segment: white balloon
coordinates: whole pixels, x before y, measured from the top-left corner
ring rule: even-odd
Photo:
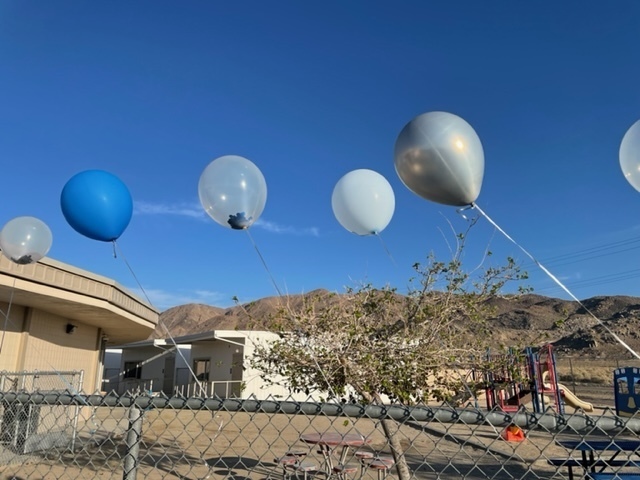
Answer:
[[[360,169],[349,172],[340,179],[334,188],[332,196],[332,206],[335,217],[344,228],[353,233],[360,235],[379,234],[390,222],[395,210],[395,198],[393,190],[386,178],[374,171],[366,169]]]
[[[15,263],[23,265],[37,262],[47,254],[52,244],[52,234],[48,226],[40,220],[34,217],[26,216],[22,216],[13,219],[6,223],[0,232],[0,248],[5,256]]]
[[[473,128],[463,119],[453,114],[445,112],[429,112],[418,116],[409,122],[399,134],[395,144],[394,160],[396,171],[403,182],[411,191],[424,198],[435,202],[457,206],[469,205],[475,201],[480,193],[484,172],[484,154],[481,142]]]
[[[200,202],[207,213],[212,219],[221,225],[232,229],[241,230],[249,228],[261,215],[265,207],[267,195],[267,188],[265,179],[258,167],[246,158],[233,155],[227,155],[214,160],[204,170],[199,180],[198,190]]]
[[[640,191],[640,119],[630,127],[624,136],[620,145],[619,156],[620,165],[623,173],[627,181],[638,191]]]

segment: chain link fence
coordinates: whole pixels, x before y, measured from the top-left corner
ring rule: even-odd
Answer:
[[[0,464],[14,462],[22,455],[45,451],[54,448],[75,448],[77,422],[80,416],[80,407],[76,405],[57,405],[53,404],[8,402],[2,401],[0,405]],[[75,394],[82,391],[84,373],[80,371],[26,371],[16,372],[0,371],[0,391],[13,391],[25,393],[41,393],[64,392]]]
[[[611,409],[605,408],[595,414],[575,413],[560,415],[551,410],[538,414],[524,409],[510,414],[500,411],[488,411],[474,407],[454,408],[446,405],[406,407],[247,399],[195,398],[108,394],[82,395],[69,392],[15,392],[0,393],[2,427],[19,424],[11,433],[3,436],[0,446],[0,471],[5,479],[182,479],[229,478],[237,479],[326,478],[371,480],[389,475],[397,478],[396,463],[405,458],[410,478],[523,479],[568,479],[571,465],[573,475],[581,476],[583,472],[579,464],[580,452],[557,445],[560,439],[598,438],[609,443],[638,438],[640,419],[617,417]],[[41,443],[38,449],[25,451],[13,440],[18,431],[25,445],[36,432],[32,425],[52,425],[75,414],[74,441]],[[632,450],[618,453],[616,466],[608,468],[609,472],[638,470],[638,451]],[[341,439],[351,439],[344,451],[340,441],[325,445],[317,444],[304,435],[329,433]],[[524,441],[506,441],[504,432],[517,426],[525,433]],[[395,456],[389,438],[397,439],[400,447]],[[8,412],[26,412],[12,418]]]
[[[84,371],[20,371],[16,372],[0,371],[0,391],[15,391],[38,392],[46,391],[50,392],[55,391],[68,391],[77,392],[82,391],[84,378]]]

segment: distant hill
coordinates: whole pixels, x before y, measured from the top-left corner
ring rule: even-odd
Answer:
[[[576,355],[593,358],[623,359],[630,358],[630,354],[582,307],[576,302],[530,294],[516,297],[495,297],[489,301],[495,309],[495,316],[491,320],[493,333],[496,344],[528,344],[533,346],[549,342],[553,343],[559,356]],[[305,296],[320,295],[326,301],[340,301],[340,295],[332,295],[326,290],[318,290],[304,295],[292,295],[283,299],[279,297],[268,297],[244,305],[225,309],[201,304],[190,304],[174,307],[163,312],[160,317],[173,336],[178,336],[215,330],[262,329],[270,316],[277,312],[285,301],[294,308],[302,303]],[[640,350],[640,298],[625,296],[598,296],[582,301],[583,305],[636,351]],[[166,337],[165,330],[159,326],[151,337]]]

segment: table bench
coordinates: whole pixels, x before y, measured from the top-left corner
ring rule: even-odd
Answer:
[[[570,480],[574,480],[573,471],[573,467],[578,467],[582,469],[588,468],[607,467],[640,467],[640,460],[618,459],[611,460],[601,459],[597,459],[589,463],[586,467],[582,458],[567,457],[569,458],[550,458],[546,461],[551,465],[558,467],[567,467]],[[636,477],[625,477],[624,478],[628,480],[631,480]],[[630,474],[637,476],[638,480],[640,480],[640,474]],[[601,473],[591,473],[591,475],[598,475]],[[601,477],[604,478],[616,478],[615,476],[613,477]],[[608,472],[604,475],[610,475]],[[616,475],[614,472],[612,475]]]
[[[640,480],[640,474],[634,473],[619,473],[602,472],[598,473],[589,473],[586,478],[593,480]]]

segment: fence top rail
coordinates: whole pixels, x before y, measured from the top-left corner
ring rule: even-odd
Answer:
[[[54,376],[69,375],[79,375],[83,372],[81,370],[75,371],[44,371],[36,370],[26,371],[28,370],[20,371],[10,371],[0,370],[0,376],[11,375],[15,376],[18,375],[32,376],[35,375],[50,375]]]
[[[392,419],[402,422],[416,422],[435,421],[443,423],[460,423],[470,425],[488,424],[498,427],[514,424],[523,428],[577,433],[599,431],[603,432],[623,431],[640,434],[640,419],[615,416],[614,411],[605,411],[599,416],[583,414],[562,415],[552,410],[542,413],[527,412],[509,413],[498,411],[485,411],[469,408],[462,409],[444,406],[436,407],[425,406],[371,405],[324,403],[249,399],[230,399],[191,397],[160,397],[126,394],[121,396],[114,394],[77,395],[69,392],[43,392],[35,393],[13,392],[0,392],[0,404],[80,405],[96,407],[114,407],[137,408],[142,410],[167,409],[196,411],[201,410],[254,413],[319,415],[326,416],[375,419]]]

